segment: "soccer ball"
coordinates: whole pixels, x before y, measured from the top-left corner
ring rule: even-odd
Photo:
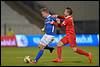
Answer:
[[[29,63],[31,61],[31,57],[29,56],[25,56],[24,61],[25,63]]]

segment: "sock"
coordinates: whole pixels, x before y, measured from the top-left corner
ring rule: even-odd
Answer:
[[[60,46],[58,46],[57,49],[58,58],[61,59],[62,47]]]
[[[53,47],[49,47],[47,44],[46,47],[43,49],[47,49],[51,52],[49,53],[52,53],[52,51],[54,48]]]
[[[77,48],[77,52],[76,50],[77,53],[82,55],[89,56],[88,52],[81,50],[83,49]]]
[[[43,54],[44,50],[40,50],[37,55],[34,61],[37,62],[39,59]]]

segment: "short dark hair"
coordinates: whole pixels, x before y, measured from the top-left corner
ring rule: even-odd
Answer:
[[[39,11],[44,12],[50,13],[49,12],[49,10],[47,8],[43,8]]]
[[[73,12],[71,8],[70,7],[66,7],[66,8],[68,11],[69,15],[72,15]]]

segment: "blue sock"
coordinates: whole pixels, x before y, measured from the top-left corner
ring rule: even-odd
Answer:
[[[40,50],[37,55],[34,61],[37,62],[39,59],[43,54],[44,50]]]

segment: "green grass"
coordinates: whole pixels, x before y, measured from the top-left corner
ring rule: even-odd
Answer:
[[[11,47],[2,47],[1,50],[1,66],[99,66],[99,47],[79,47],[82,48],[84,50],[90,52],[88,51],[92,52],[93,56],[93,62],[91,64],[88,62],[88,58],[82,55],[81,55],[74,53],[70,47],[63,47],[62,55],[63,57],[63,62],[61,63],[56,63],[50,61],[58,56],[56,54],[56,49],[55,49],[53,54],[51,55],[48,50],[45,50],[43,55],[40,59],[37,64],[33,64],[25,63],[23,60],[24,56],[30,55],[28,56],[33,56],[34,59],[37,53],[38,53],[39,49],[34,47],[21,48]]]

